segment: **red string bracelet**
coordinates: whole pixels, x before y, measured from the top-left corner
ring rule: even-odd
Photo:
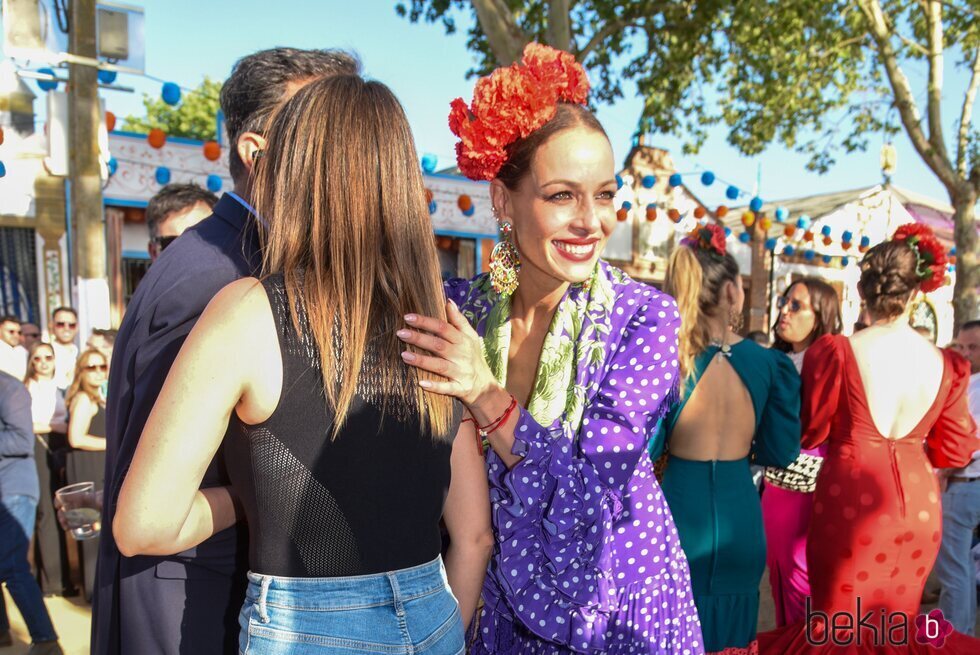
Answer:
[[[475,419],[470,418],[476,428],[476,435],[478,444],[481,454],[484,454],[489,447],[488,435],[501,427],[509,418],[518,404],[516,398],[510,393],[510,403],[504,412],[498,417],[485,426],[480,426]]]

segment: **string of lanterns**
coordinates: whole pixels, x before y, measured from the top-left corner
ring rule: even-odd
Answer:
[[[775,207],[774,215],[775,223],[783,225],[783,237],[791,243],[784,243],[780,251],[776,252],[780,245],[779,237],[767,236],[764,243],[766,249],[776,255],[791,257],[801,255],[805,261],[812,262],[819,258],[825,265],[839,260],[842,267],[848,266],[852,258],[848,255],[819,254],[812,246],[816,236],[811,229],[813,219],[802,213],[795,222],[789,220],[790,216],[787,207]],[[750,199],[747,209],[741,214],[741,222],[745,230],[737,235],[738,240],[745,245],[753,241],[753,227],[757,226],[768,236],[774,220],[762,211],[765,203],[762,198],[755,196]],[[840,246],[846,253],[855,245],[855,235],[851,230],[843,230],[840,236]],[[825,224],[821,229],[821,243],[828,247],[835,243],[831,226]],[[725,197],[731,201],[747,195],[734,184],[728,184],[725,190]],[[622,222],[627,220],[633,207],[632,202],[625,200],[617,211],[617,219]],[[660,215],[657,203],[648,203],[645,208],[645,219],[650,222],[656,221]],[[704,186],[711,186],[718,178],[712,171],[702,171],[699,179]],[[683,185],[683,174],[674,172],[668,179],[668,187],[672,190]],[[861,235],[858,241],[857,252],[864,254],[871,246],[871,239],[866,235]],[[685,217],[676,207],[667,209],[667,218],[676,224]],[[651,189],[656,185],[657,177],[647,174],[640,179],[640,185],[646,189]],[[699,204],[691,212],[695,219],[700,221],[708,212]],[[722,204],[715,209],[715,216],[722,220],[729,212],[729,206]],[[956,251],[954,246],[949,253],[949,270],[955,269]],[[621,188],[624,182],[621,176],[616,175],[617,188]],[[731,228],[725,226],[726,237],[732,234]],[[803,243],[812,245],[803,248]]]

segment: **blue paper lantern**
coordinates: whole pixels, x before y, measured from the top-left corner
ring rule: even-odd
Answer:
[[[865,248],[869,246],[870,244],[870,239],[869,237],[865,235],[866,236],[862,236],[860,242],[860,246]]]
[[[828,225],[824,225],[821,229],[821,234],[824,236],[829,237],[831,234],[831,227]]]
[[[114,175],[118,168],[118,162],[115,157],[110,157],[107,163],[107,167],[109,175],[110,176]]]
[[[803,217],[797,219],[796,223],[796,227],[799,229],[806,229],[807,226],[805,221]]]
[[[471,205],[467,210],[462,211],[462,215],[469,217],[473,216],[475,213],[475,205]]]
[[[770,238],[765,241],[765,246],[768,250],[773,251],[775,250],[778,241],[774,238]]]
[[[617,189],[618,189],[622,188],[623,184],[623,180],[621,176],[617,174],[616,176],[615,174],[615,180],[617,185]]]
[[[57,80],[38,79],[37,82],[39,88],[43,91],[48,91],[55,90],[59,84]],[[42,68],[37,71],[40,74],[48,75],[54,77],[56,72],[50,68]]]
[[[758,213],[762,209],[763,203],[762,199],[758,197],[753,197],[750,202],[749,206],[752,211]]]
[[[206,185],[207,189],[213,193],[217,193],[221,190],[223,182],[221,177],[216,174],[210,174],[207,176]]]
[[[679,187],[682,183],[682,176],[678,173],[673,173],[669,178],[669,185],[672,187]]]
[[[823,255],[822,258],[823,262],[827,264],[830,264],[833,258],[829,255]]]
[[[117,72],[113,70],[108,70],[100,69],[97,74],[99,82],[106,84],[110,84],[114,83],[117,77]]]
[[[435,200],[433,200],[429,202],[428,208],[430,215],[432,215],[436,213],[437,208],[437,204]]]
[[[726,197],[731,200],[735,200],[739,197],[740,193],[739,189],[734,186],[729,186],[726,190]]]
[[[1,160],[0,163],[0,178],[1,178],[5,177],[6,173],[6,169],[4,164]]]
[[[438,162],[437,156],[433,154],[427,153],[422,156],[421,165],[422,169],[425,173],[430,174],[436,170]]]
[[[851,231],[849,231],[845,230],[842,234],[842,242],[846,243],[850,243],[853,239],[853,235]]]
[[[812,249],[811,249],[804,251],[804,257],[807,261],[811,261],[815,258],[816,254]]]
[[[652,175],[645,175],[642,179],[641,183],[644,188],[650,189],[654,187],[656,183],[656,177]]]
[[[155,174],[155,178],[158,184],[162,186],[169,184],[171,177],[171,172],[169,168],[161,166],[156,169]]]
[[[842,257],[841,261],[842,267],[844,267],[848,266],[849,262],[849,258],[847,257]]]
[[[163,84],[161,91],[161,97],[164,102],[172,106],[176,105],[180,102],[181,96],[181,89],[175,82],[167,82]]]
[[[784,207],[781,206],[776,208],[775,213],[775,217],[776,221],[781,223],[785,221],[788,216],[788,210]]]
[[[632,204],[628,201],[624,201],[621,206],[621,208],[629,212],[632,208]]]
[[[710,171],[705,171],[701,176],[701,180],[702,184],[706,186],[710,186],[714,182],[716,178],[714,173]]]
[[[787,256],[791,256],[794,255],[795,251],[794,247],[791,245],[786,245],[783,250],[783,254]]]
[[[748,232],[742,232],[739,236],[739,238],[740,242],[748,244],[751,240],[751,234]]]
[[[957,252],[956,245],[952,246],[949,252],[949,255],[952,256],[956,256]]]
[[[732,232],[731,228],[726,226],[724,229],[724,231],[726,238],[731,236]]]

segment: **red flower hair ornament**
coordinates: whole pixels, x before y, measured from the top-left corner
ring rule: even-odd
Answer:
[[[722,256],[726,255],[726,235],[723,227],[719,225],[711,223],[706,225],[699,225],[693,230],[681,241],[681,245],[694,249],[706,250]]]
[[[945,282],[945,272],[947,261],[945,250],[940,241],[936,238],[932,229],[925,225],[917,223],[909,223],[898,228],[893,236],[893,240],[906,242],[915,252],[917,261],[916,272],[922,291],[928,293],[941,287]]]
[[[525,47],[521,61],[507,67],[495,69],[491,75],[480,78],[476,84],[472,103],[468,107],[462,98],[453,99],[449,116],[449,128],[460,140],[456,145],[457,161],[461,172],[471,180],[493,180],[508,158],[507,147],[519,139],[527,137],[554,117],[559,102],[583,104],[587,101],[590,86],[585,71],[570,53],[532,42]]]

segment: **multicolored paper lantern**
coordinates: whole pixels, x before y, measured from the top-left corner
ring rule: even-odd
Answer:
[[[147,141],[150,146],[154,148],[159,149],[165,145],[167,137],[165,132],[159,128],[152,128],[147,135]]]
[[[202,147],[203,154],[206,159],[210,161],[217,161],[221,156],[221,147],[215,140],[209,140],[204,143]]]
[[[181,99],[181,89],[175,82],[165,82],[161,89],[161,99],[167,104],[173,106],[177,105]]]

